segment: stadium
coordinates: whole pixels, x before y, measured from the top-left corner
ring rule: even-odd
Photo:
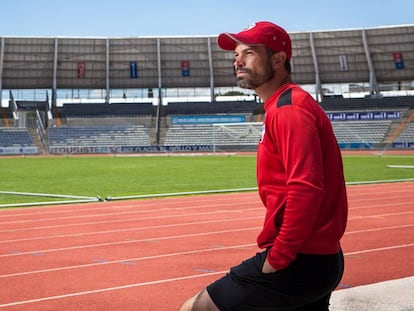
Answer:
[[[233,53],[218,49],[215,36],[114,38],[88,37],[0,37],[0,174],[2,178],[0,190],[0,308],[6,310],[130,310],[159,311],[176,310],[185,299],[227,271],[229,267],[258,250],[254,239],[263,221],[263,204],[257,196],[255,178],[255,154],[264,107],[255,94],[235,87]],[[374,28],[290,33],[293,45],[292,78],[311,93],[329,116],[343,154],[349,200],[349,222],[342,244],[347,265],[344,276],[332,298],[331,311],[378,310],[411,310],[414,305],[412,294],[414,269],[413,247],[414,127],[414,24]]]
[[[194,151],[250,151],[255,149],[259,125],[262,117],[262,106],[255,94],[236,89],[232,62],[233,54],[219,49],[214,36],[200,37],[77,38],[0,37],[0,59],[1,139],[0,154],[31,154],[120,153]],[[414,52],[411,47],[414,43],[414,25],[392,27],[314,32],[291,33],[294,54],[291,62],[294,81],[310,90],[332,120],[339,143],[343,149],[413,149],[414,69]]]

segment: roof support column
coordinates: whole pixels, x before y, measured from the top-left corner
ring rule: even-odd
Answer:
[[[209,65],[210,83],[210,102],[214,102],[215,101],[214,86],[214,74],[213,65],[212,52],[211,37],[209,37],[207,38],[208,48],[208,53]]]
[[[312,56],[314,65],[315,73],[315,93],[316,99],[318,102],[322,100],[323,96],[323,93],[321,87],[321,83],[319,73],[318,61],[317,58],[316,51],[314,43],[313,34],[314,33],[310,32],[310,41]]]
[[[58,55],[58,38],[55,38],[54,43],[54,49],[53,68],[52,95],[52,107],[56,107],[57,103],[57,75]]]
[[[161,43],[160,38],[157,38],[157,60],[158,80],[158,104],[156,112],[156,122],[155,127],[156,139],[156,143],[159,144],[160,142],[160,127],[161,119],[162,99],[162,70],[161,65],[162,67],[161,56]]]
[[[377,83],[376,76],[375,72],[370,53],[369,45],[367,39],[366,32],[363,28],[362,32],[362,36],[365,53],[367,59],[369,70],[369,83],[370,95],[379,94],[379,91]]]
[[[160,105],[161,107],[162,101],[162,78],[161,59],[161,47],[160,38],[157,38],[157,60],[158,78],[158,96],[159,100],[158,105]]]
[[[110,45],[109,38],[107,38],[106,41],[106,81],[106,88],[105,103],[109,104],[110,94],[110,77],[109,79],[110,71],[110,67],[109,69],[110,63],[110,52],[109,54]]]
[[[5,41],[3,36],[0,41],[0,107],[2,103],[2,94],[3,88],[2,81],[3,67],[4,59],[4,55]]]

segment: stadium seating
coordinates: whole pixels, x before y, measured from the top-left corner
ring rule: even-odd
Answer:
[[[333,121],[332,123],[334,131],[338,141],[342,143],[352,142],[375,143],[381,143],[385,137],[392,123],[392,120],[378,120],[376,121],[373,120],[369,121]]]
[[[78,147],[82,146],[91,147],[99,147],[134,146],[149,146],[151,144],[147,128],[142,125],[135,125],[133,126],[74,126],[52,127],[48,129],[49,139],[49,147],[61,147],[74,146]]]
[[[166,145],[206,145],[211,144],[224,146],[227,145],[256,145],[259,138],[260,132],[260,125],[254,130],[247,131],[246,127],[241,127],[237,129],[233,127],[224,127],[214,130],[212,125],[206,124],[198,125],[174,125],[169,128],[164,143]],[[380,120],[376,121],[336,121],[332,122],[333,128],[338,141],[342,143],[381,143],[384,139],[392,123],[392,120]]]
[[[246,145],[255,146],[258,141],[260,133],[260,125],[248,127],[235,127],[230,125],[213,127],[212,124],[196,124],[192,125],[175,125],[170,127],[165,138],[164,145],[174,146],[191,145],[205,145],[228,146],[232,146],[236,145],[241,146]]]
[[[0,128],[0,147],[30,147],[34,146],[34,143],[27,129],[25,128]]]
[[[89,104],[67,104],[62,111],[62,123],[51,122],[46,134],[46,146],[36,146],[47,151],[47,147],[51,148],[84,147],[125,147],[136,146],[140,147],[153,146],[208,146],[224,146],[223,150],[237,150],[237,146],[246,151],[247,145],[251,150],[256,146],[260,133],[260,125],[250,126],[246,123],[259,121],[263,118],[259,104],[251,101],[238,103],[234,102],[212,103],[171,103],[163,107],[159,122],[159,134],[156,133],[157,116],[156,109],[150,104],[115,104],[111,105]],[[386,99],[348,99],[332,97],[324,100],[321,104],[328,114],[338,115],[360,112],[388,112],[398,114],[401,119],[341,120],[332,119],[333,128],[341,148],[360,148],[380,148],[393,142],[412,142],[414,135],[414,124],[407,125],[411,120],[413,97]],[[7,127],[3,125],[0,132],[0,147],[21,147],[38,145],[32,138],[26,128]],[[224,116],[245,120],[246,127],[229,125],[221,126],[202,123],[211,121],[207,117],[215,117],[219,120]],[[194,124],[185,124],[194,117]],[[224,121],[228,122],[244,122],[242,121]],[[129,150],[120,148],[116,150]],[[181,115],[182,119],[176,118]],[[134,150],[145,150],[138,148]]]
[[[395,142],[412,142],[414,139],[414,123],[410,123],[408,127],[400,133],[400,135],[396,138]]]

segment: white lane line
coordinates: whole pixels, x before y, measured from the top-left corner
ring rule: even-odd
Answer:
[[[8,220],[3,222],[1,220],[0,224],[15,224],[28,223],[50,221],[64,220],[75,219],[91,218],[98,217],[114,216],[125,215],[138,214],[149,213],[159,213],[160,210],[167,211],[179,211],[206,208],[218,207],[222,208],[214,212],[219,212],[224,207],[237,205],[239,207],[242,205],[247,205],[248,203],[244,202],[235,204],[233,201],[228,203],[222,203],[203,205],[182,206],[177,208],[167,208],[161,209],[143,210],[139,209],[131,211],[127,211],[106,213],[84,214],[80,214],[69,216],[60,217],[40,218],[33,218],[21,220],[12,221]],[[225,211],[237,211],[241,209],[237,208],[236,210],[232,209],[225,209]],[[251,205],[249,203],[249,208]]]
[[[78,265],[62,267],[39,270],[30,271],[8,274],[0,275],[0,278],[6,278],[27,275],[50,272],[68,270],[72,269],[85,268],[104,265],[114,264],[126,262],[139,261],[154,259],[158,259],[162,258],[178,256],[208,252],[223,251],[221,250],[236,249],[257,246],[255,243],[248,244],[225,246],[194,250],[172,253],[162,254],[149,256],[124,259],[108,261],[101,261],[89,264]]]
[[[12,243],[26,241],[30,241],[61,238],[76,237],[95,235],[123,232],[127,232],[145,230],[149,230],[166,228],[179,227],[193,225],[209,224],[213,223],[228,222],[258,219],[259,218],[263,218],[263,215],[258,216],[247,217],[235,218],[230,218],[210,220],[194,222],[189,222],[177,223],[165,225],[158,225],[143,227],[136,227],[124,229],[108,230],[102,231],[98,231],[79,233],[65,234],[49,236],[42,236],[30,238],[26,238],[6,240],[0,241],[0,243]],[[142,218],[139,219],[142,220]]]
[[[109,246],[127,244],[137,243],[141,242],[158,241],[183,238],[205,236],[219,234],[247,231],[258,230],[262,227],[249,227],[247,228],[242,228],[226,230],[205,232],[182,235],[154,237],[142,239],[135,239],[126,241],[122,241],[103,243],[92,244],[76,246],[60,248],[39,250],[35,250],[26,252],[20,252],[0,255],[0,257],[6,257],[37,254],[40,253],[48,253],[60,251],[64,251],[80,249],[84,249],[105,246]]]
[[[178,218],[205,215],[212,215],[226,213],[243,213],[249,211],[256,211],[258,208],[249,208],[247,209],[231,209],[211,211],[192,213],[188,213],[184,215],[182,213],[170,215],[162,215],[146,217],[126,218],[112,220],[99,221],[82,223],[82,222],[60,224],[58,225],[52,225],[35,227],[13,228],[6,229],[4,230],[0,230],[0,233],[12,233],[20,231],[37,230],[59,228],[87,226],[101,224],[119,223],[135,221],[136,220],[153,220],[157,219]],[[263,210],[259,210],[260,212]]]
[[[363,250],[351,252],[348,252],[343,255],[347,256],[361,254],[366,253],[377,252],[390,250],[402,248],[406,248],[413,247],[414,245],[414,243],[410,243],[412,244],[405,244],[392,246],[379,248]]]
[[[224,271],[212,272],[200,274],[179,277],[173,278],[156,280],[152,281],[137,283],[114,287],[105,288],[87,291],[71,293],[63,295],[52,296],[34,299],[13,302],[0,305],[0,307],[7,307],[26,304],[35,303],[46,301],[68,298],[71,297],[87,295],[99,293],[119,290],[152,285],[162,284],[170,282],[182,281],[185,280],[228,273],[228,269]],[[413,247],[414,243],[412,244],[408,244],[389,247],[372,249],[345,253],[344,256],[354,255],[364,253],[375,252],[400,248]]]
[[[138,283],[131,284],[120,286],[100,289],[73,293],[62,295],[52,296],[40,298],[21,301],[13,302],[11,303],[1,304],[0,307],[7,307],[40,302],[59,299],[92,294],[131,288],[152,285],[161,284],[165,283],[185,280],[215,275],[222,274],[226,273],[228,271],[220,271],[218,272],[211,272],[202,274],[192,275],[174,278],[157,280],[153,281]]]
[[[132,211],[126,211],[107,213],[84,214],[80,213],[84,210],[80,210],[75,215],[60,217],[36,218],[25,219],[12,221],[10,220],[5,220],[4,222],[0,222],[0,224],[16,224],[37,222],[50,221],[54,221],[76,219],[100,217],[114,216],[125,215],[138,214],[142,215],[143,214],[160,213],[160,211],[167,212],[172,212],[188,210],[202,209],[218,207],[220,208],[215,211],[225,210],[230,211],[242,211],[246,209],[239,209],[243,205],[250,207],[254,204],[256,205],[259,203],[256,201],[250,204],[249,202],[237,203],[237,209],[234,209],[235,204],[233,200],[232,202],[226,203],[212,204],[204,205],[194,205],[188,206],[188,204],[183,206],[167,207],[155,209],[147,210],[139,209],[137,206],[137,209]],[[228,206],[232,209],[223,209]]]
[[[405,228],[409,228],[414,227],[414,224],[407,224],[409,225],[404,225],[385,227],[375,228],[359,230],[349,231],[345,232],[345,235],[354,234],[365,233],[370,232],[374,232],[388,230],[401,229]]]
[[[401,216],[414,214],[414,210],[412,211],[408,211],[393,213],[388,213],[371,215],[367,215],[353,216],[348,218],[348,222],[350,220],[364,219],[379,218],[383,218],[391,216]]]
[[[32,274],[49,272],[58,271],[81,268],[97,266],[111,264],[126,262],[146,260],[151,259],[155,259],[167,257],[178,256],[188,254],[192,254],[212,251],[229,249],[247,247],[254,246],[257,244],[245,244],[243,245],[236,245],[211,248],[196,250],[164,254],[150,256],[129,258],[109,261],[105,261],[88,264],[84,264],[71,266],[66,266],[60,267],[41,270],[37,270],[8,274],[0,275],[0,278],[19,276]],[[345,233],[346,235],[353,234],[357,234],[369,232],[373,232],[398,229],[409,228],[414,227],[414,224],[406,225],[385,227],[359,230],[349,231]]]

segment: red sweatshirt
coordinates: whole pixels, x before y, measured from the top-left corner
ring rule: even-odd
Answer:
[[[268,255],[268,262],[277,270],[285,268],[296,258],[298,253],[315,254],[333,254],[339,251],[339,242],[345,230],[347,218],[347,199],[341,154],[330,122],[325,113],[311,96],[297,85],[290,82],[278,89],[265,103],[264,107],[266,112],[257,154],[257,178],[259,195],[266,209],[266,213],[263,228],[257,239],[258,246],[262,248],[272,247]]]

